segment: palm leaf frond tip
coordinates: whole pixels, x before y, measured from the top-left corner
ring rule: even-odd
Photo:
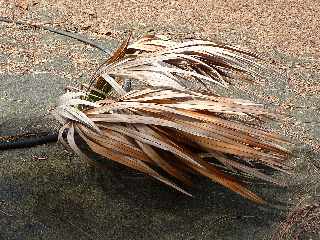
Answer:
[[[255,62],[256,54],[238,48],[200,40],[195,40],[179,43],[157,36],[147,36],[130,45],[129,40],[125,41],[110,59],[97,70],[86,90],[63,94],[56,110],[56,115],[64,125],[61,129],[59,139],[83,157],[88,158],[77,144],[74,138],[77,134],[89,147],[94,152],[102,156],[151,176],[184,193],[189,194],[176,183],[175,179],[187,185],[191,185],[190,175],[195,174],[204,176],[255,202],[263,203],[262,199],[250,191],[232,175],[237,174],[254,177],[280,185],[284,183],[278,181],[256,166],[263,166],[284,172],[290,172],[285,162],[289,154],[287,147],[288,142],[277,134],[253,124],[248,124],[248,120],[263,118],[277,118],[276,114],[266,111],[261,105],[245,100],[228,98],[219,96],[211,89],[205,92],[195,91],[189,84],[190,82],[207,87],[212,83],[226,86],[231,72],[242,72],[253,76],[258,75],[265,69]],[[122,89],[122,82],[127,79],[141,83],[139,88],[127,92]],[[66,138],[63,134],[67,131]]]

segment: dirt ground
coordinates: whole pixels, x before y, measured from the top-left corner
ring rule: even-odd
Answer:
[[[294,169],[294,174],[290,176],[278,176],[289,178],[289,185],[286,189],[262,184],[250,187],[272,202],[295,204],[301,199],[319,195],[320,177],[319,167],[320,155],[320,60],[319,39],[320,5],[315,1],[284,0],[266,1],[259,0],[237,1],[137,1],[133,0],[85,1],[42,1],[38,0],[26,1],[0,0],[0,16],[48,25],[78,33],[96,40],[112,50],[131,31],[134,39],[151,32],[164,34],[176,39],[195,37],[225,42],[242,46],[262,54],[279,73],[277,77],[273,76],[256,86],[239,84],[228,93],[261,102],[287,114],[284,121],[275,125],[278,131],[287,136],[296,144],[293,150],[294,155],[290,161]],[[144,176],[117,166],[111,166],[108,172],[102,173],[85,165],[78,157],[67,151],[59,144],[51,144],[31,148],[0,152],[0,240],[10,239],[270,239],[287,212],[256,205],[202,178],[193,191],[194,198],[186,197]],[[59,126],[48,111],[55,106],[56,98],[64,92],[64,87],[86,81],[106,56],[100,51],[75,40],[39,29],[0,22],[0,135],[55,129]]]

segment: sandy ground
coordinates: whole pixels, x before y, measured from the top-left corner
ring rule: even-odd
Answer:
[[[319,161],[320,119],[320,83],[319,33],[320,7],[317,1],[260,1],[256,0],[244,1],[70,1],[0,1],[0,16],[46,24],[79,33],[98,41],[111,49],[132,30],[135,39],[149,32],[165,34],[176,39],[194,37],[222,41],[252,49],[273,60],[272,67],[278,69],[279,77],[268,79],[260,85],[254,86],[240,85],[230,90],[233,94],[274,106],[275,110],[287,113],[289,117],[283,123],[277,124],[277,129],[297,143],[291,161],[295,171],[288,188],[280,189],[267,185],[251,186],[269,200],[295,203],[300,199],[319,194],[319,173],[312,163]],[[28,149],[0,152],[0,239],[269,239],[286,213],[253,204],[205,180],[199,180],[199,186],[194,189],[194,198],[185,197],[148,178],[115,166],[110,167],[110,172],[103,174],[80,163],[78,157],[66,151],[58,143]],[[73,85],[80,81],[85,82],[106,55],[77,41],[42,30],[0,22],[0,135],[57,128],[57,124],[49,114],[49,110],[55,106],[56,97],[60,95],[66,85]]]

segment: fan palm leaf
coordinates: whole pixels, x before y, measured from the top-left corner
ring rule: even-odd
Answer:
[[[157,36],[147,36],[130,45],[128,39],[124,42],[111,58],[99,68],[86,89],[64,94],[60,99],[56,112],[57,117],[64,125],[60,131],[59,139],[66,145],[68,145],[81,156],[90,160],[75,141],[75,133],[85,142],[92,151],[104,157],[149,175],[184,193],[189,195],[173,178],[187,185],[191,185],[190,175],[195,174],[204,176],[255,202],[263,203],[263,199],[246,188],[239,180],[234,177],[233,173],[251,176],[280,185],[284,185],[255,166],[260,165],[287,173],[289,169],[285,162],[289,154],[287,147],[288,142],[280,136],[249,121],[266,118],[278,118],[277,114],[267,111],[260,105],[247,100],[227,98],[220,96],[212,89],[207,88],[212,84],[227,86],[233,73],[242,73],[258,77],[266,70],[254,61],[256,54],[235,47],[199,40],[195,40],[179,43]],[[126,92],[121,85],[126,78],[144,84],[137,89]],[[200,92],[190,87],[189,82],[206,87],[206,91]],[[65,141],[64,132],[67,132]]]

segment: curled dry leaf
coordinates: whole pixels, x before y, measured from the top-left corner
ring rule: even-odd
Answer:
[[[200,40],[193,40],[180,43],[169,40],[162,36],[153,36],[149,35],[129,45],[129,37],[97,71],[84,91],[67,93],[61,97],[56,113],[64,124],[58,136],[64,144],[69,146],[82,157],[88,158],[82,149],[76,144],[75,135],[81,138],[92,151],[108,159],[145,173],[184,193],[188,194],[174,179],[186,185],[191,185],[190,175],[195,174],[204,176],[255,202],[264,203],[263,199],[246,188],[234,175],[250,176],[277,184],[283,185],[260,167],[286,172],[290,170],[285,161],[290,153],[287,149],[289,143],[282,137],[270,131],[248,122],[252,119],[277,118],[276,114],[267,111],[260,105],[247,100],[235,99],[218,96],[210,86],[216,84],[227,87],[233,72],[237,72],[260,77],[268,70],[256,63],[256,54],[239,48]],[[123,82],[128,79],[143,84],[139,88],[126,92],[122,87]],[[199,92],[189,87],[190,81],[207,89],[205,92]],[[161,176],[160,171],[169,177]],[[63,132],[67,132],[65,140]]]

